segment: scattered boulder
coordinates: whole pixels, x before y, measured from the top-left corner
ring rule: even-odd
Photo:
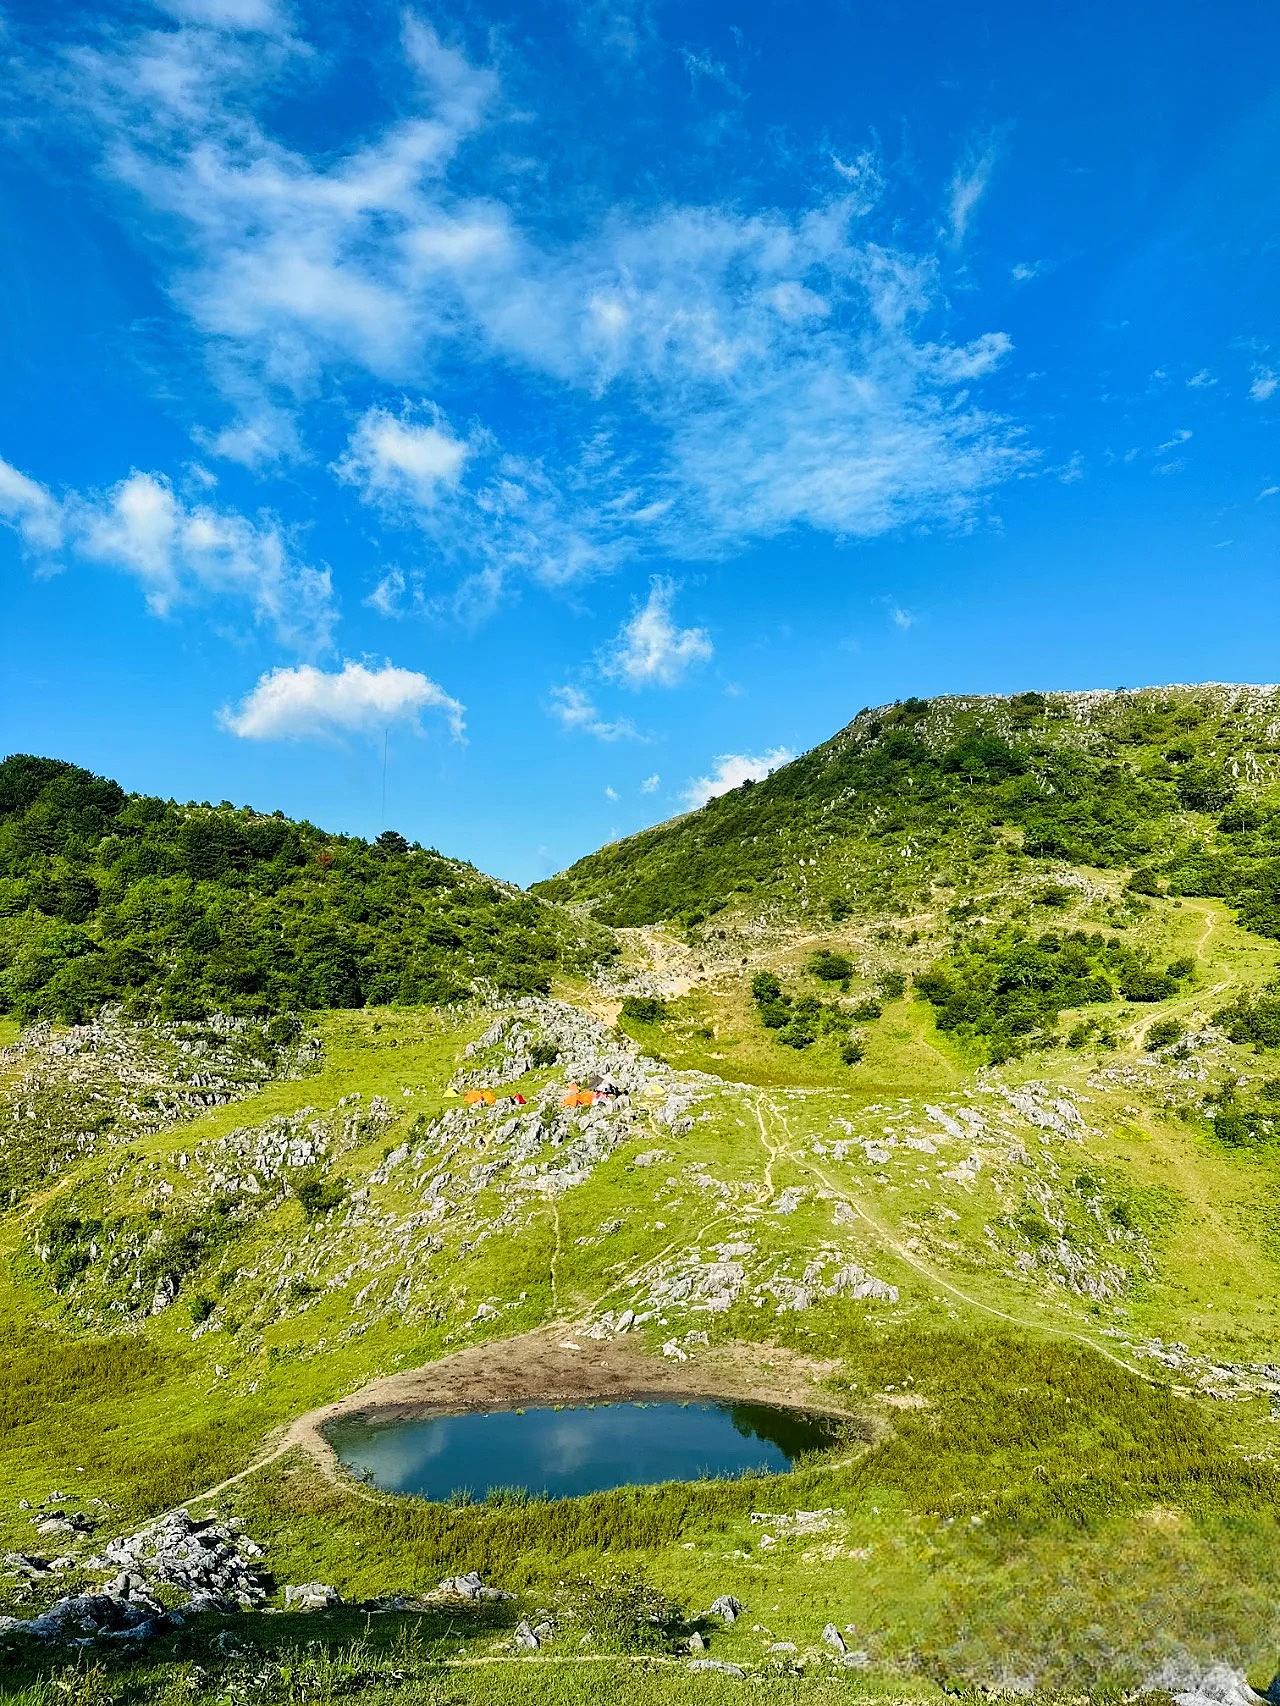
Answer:
[[[320,1610],[341,1605],[342,1599],[336,1589],[330,1585],[314,1582],[303,1584],[286,1586],[284,1590],[285,1608],[307,1611]]]
[[[510,1601],[513,1595],[485,1584],[477,1572],[472,1571],[465,1574],[446,1578],[427,1597],[432,1600],[443,1599],[460,1599],[468,1601]]]
[[[69,1645],[86,1646],[100,1639],[144,1643],[181,1621],[148,1598],[129,1600],[104,1594],[83,1594],[61,1598],[39,1616],[28,1620],[0,1618],[0,1634],[26,1635],[38,1640]]]
[[[842,1656],[846,1651],[846,1644],[842,1635],[837,1627],[829,1621],[822,1630],[821,1639],[824,1644]]]
[[[533,1651],[538,1650],[541,1644],[539,1637],[525,1620],[521,1620],[516,1626],[513,1635],[513,1642],[516,1648],[520,1650]]]
[[[158,1586],[185,1596],[188,1609],[225,1611],[260,1605],[267,1595],[258,1562],[262,1550],[232,1527],[220,1524],[214,1519],[196,1520],[185,1510],[178,1510],[132,1535],[111,1540],[100,1555],[87,1560],[88,1568],[117,1572],[106,1593],[137,1600],[139,1589]],[[119,1588],[122,1583],[130,1584],[126,1593]]]
[[[253,1649],[232,1630],[225,1629],[218,1632],[212,1639],[211,1648],[220,1657],[232,1660],[249,1657]]]
[[[686,1668],[690,1671],[712,1671],[741,1679],[747,1674],[741,1666],[726,1661],[705,1657],[691,1659]]]
[[[728,1624],[734,1623],[744,1610],[743,1603],[730,1593],[718,1597],[713,1601],[709,1609],[710,1615],[718,1618]]]
[[[1167,1665],[1147,1682],[1147,1688],[1163,1690],[1171,1695],[1178,1706],[1258,1706],[1259,1698],[1243,1674],[1224,1663],[1217,1663],[1197,1672],[1175,1664]]]

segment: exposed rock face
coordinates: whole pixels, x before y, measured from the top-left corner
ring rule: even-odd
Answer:
[[[734,1623],[744,1610],[742,1602],[732,1595],[721,1595],[714,1600],[709,1609],[709,1614],[720,1619],[728,1624]]]

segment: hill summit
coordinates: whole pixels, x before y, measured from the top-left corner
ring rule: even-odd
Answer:
[[[1169,893],[1229,898],[1252,929],[1280,935],[1280,688],[1212,684],[1150,689],[909,699],[860,713],[833,738],[758,782],[747,782],[691,813],[601,849],[535,888],[545,899],[589,905],[597,920],[615,926],[675,922],[688,928],[726,910],[829,920],[917,905],[933,883],[963,876],[995,882],[1029,862],[1059,860],[1094,868],[1138,867],[1140,884],[1157,883]]]

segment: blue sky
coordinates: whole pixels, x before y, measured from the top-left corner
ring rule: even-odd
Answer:
[[[578,0],[404,9],[375,0],[175,0],[51,8],[24,0],[2,12],[0,204],[0,747],[67,757],[164,796],[246,802],[365,834],[387,825],[522,882],[827,738],[862,706],[912,694],[1276,678],[1280,382],[1280,20],[1264,5],[813,3],[803,7]]]

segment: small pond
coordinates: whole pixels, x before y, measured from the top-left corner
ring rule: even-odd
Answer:
[[[627,1485],[787,1470],[799,1455],[831,1447],[839,1437],[838,1421],[770,1406],[722,1402],[630,1401],[575,1407],[501,1410],[393,1421],[362,1420],[333,1423],[325,1434],[344,1466],[383,1490],[440,1500],[464,1489],[480,1499],[493,1488],[521,1488],[531,1494],[565,1498]]]

